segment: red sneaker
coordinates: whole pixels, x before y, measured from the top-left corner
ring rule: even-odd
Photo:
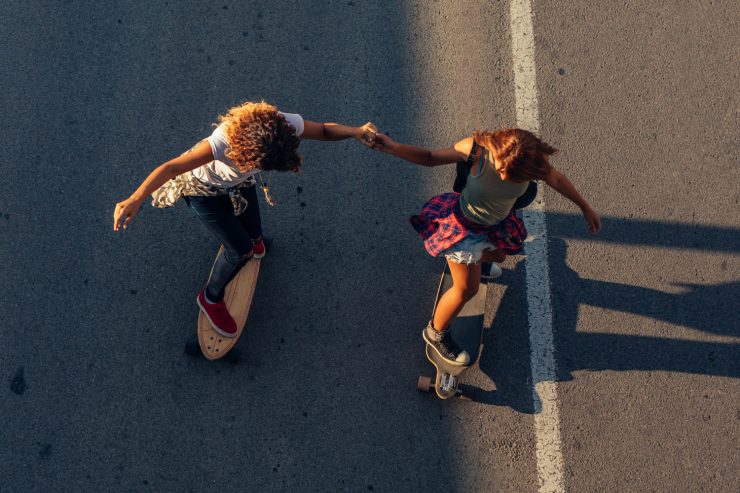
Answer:
[[[216,303],[211,303],[206,300],[205,295],[205,287],[199,294],[197,298],[197,302],[199,306],[212,325],[215,331],[225,337],[235,337],[237,332],[236,324],[233,318],[229,313],[225,303],[223,300]]]
[[[263,239],[259,239],[257,242],[253,242],[253,257],[251,258],[259,259],[264,257],[266,253],[266,248]]]

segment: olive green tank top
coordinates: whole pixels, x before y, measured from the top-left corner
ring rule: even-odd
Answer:
[[[483,225],[494,225],[508,216],[518,197],[522,195],[527,189],[529,183],[517,183],[502,179],[495,169],[493,164],[486,157],[486,149],[481,146],[481,153],[478,162],[474,162],[470,170],[465,187],[461,192],[460,203],[463,214],[469,219]]]

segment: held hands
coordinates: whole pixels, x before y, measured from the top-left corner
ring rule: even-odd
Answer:
[[[363,144],[376,150],[388,153],[391,153],[391,147],[397,143],[384,133],[379,132],[377,128],[373,123],[370,122],[360,127],[362,133],[357,137]]]
[[[377,128],[372,122],[368,122],[359,128],[356,137],[362,144],[368,147],[374,147],[377,130]]]
[[[359,128],[357,139],[364,145],[383,152],[391,153],[391,147],[397,143],[387,135],[379,132],[377,128],[372,122],[369,122]]]
[[[121,227],[125,230],[137,213],[142,203],[131,198],[127,199],[117,203],[114,210],[114,223],[113,227],[114,231],[119,231]]]
[[[380,132],[376,132],[375,141],[373,148],[382,152],[392,154],[392,147],[398,144],[389,136]]]

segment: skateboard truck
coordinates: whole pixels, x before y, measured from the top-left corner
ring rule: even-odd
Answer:
[[[459,382],[458,378],[449,374],[443,374],[440,378],[439,384],[437,385],[432,377],[426,376],[420,376],[417,385],[417,389],[423,392],[429,392],[432,388],[441,397],[445,399],[455,396],[458,397],[463,397],[464,395],[463,391],[459,388],[458,389]]]
[[[457,378],[449,374],[444,374],[440,380],[440,389],[443,392],[448,393],[457,389]]]

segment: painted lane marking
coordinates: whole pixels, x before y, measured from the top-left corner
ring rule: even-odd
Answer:
[[[523,219],[532,240],[526,244],[526,274],[531,370],[533,382],[532,393],[535,413],[534,418],[536,441],[536,455],[539,491],[543,493],[558,493],[564,491],[563,462],[561,447],[559,408],[555,379],[556,370],[552,323],[552,315],[544,199],[541,187],[538,196],[532,205],[524,210]],[[512,0],[510,6],[510,22],[512,42],[515,96],[517,126],[539,134],[539,122],[536,77],[533,14],[531,0]]]

